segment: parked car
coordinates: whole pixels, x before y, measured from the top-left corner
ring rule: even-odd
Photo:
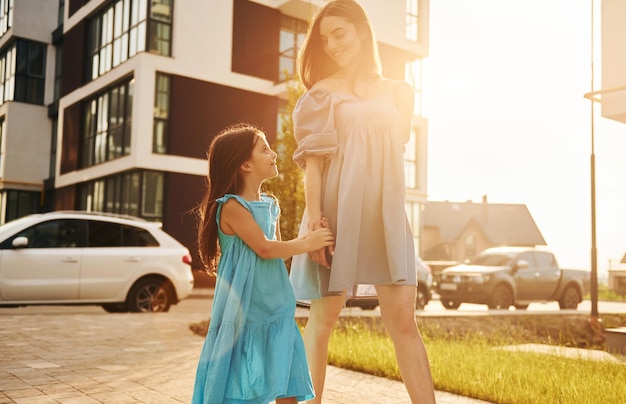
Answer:
[[[457,309],[462,302],[486,304],[492,309],[507,309],[511,306],[525,310],[531,302],[541,302],[558,301],[560,309],[576,309],[584,294],[588,291],[590,275],[588,271],[560,268],[554,255],[550,251],[528,247],[496,247],[485,250],[465,264],[453,266],[443,270],[439,281],[435,288],[444,307],[448,309]]]
[[[421,258],[416,257],[416,268],[418,283],[416,301],[416,310],[423,310],[431,298],[431,290],[433,279],[431,269]],[[379,304],[374,287],[369,285],[359,286],[358,297],[353,297],[347,300],[346,305],[348,307],[360,307],[365,310],[371,310],[376,308]]]
[[[29,305],[65,305],[76,304],[101,305],[107,312],[167,312],[171,306],[190,295],[194,283],[191,267],[191,257],[187,248],[162,230],[160,223],[151,222],[134,217],[101,213],[92,213],[77,211],[58,211],[49,213],[28,215],[0,226],[0,307],[13,307]]]

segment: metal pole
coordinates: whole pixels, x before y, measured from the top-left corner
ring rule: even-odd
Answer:
[[[592,322],[598,322],[598,309],[597,305],[598,301],[597,266],[596,231],[596,208],[595,159],[594,108],[595,102],[591,101],[591,149],[590,164],[591,186],[591,269],[590,280],[591,302],[591,318]],[[594,0],[591,0],[591,91],[594,92]]]

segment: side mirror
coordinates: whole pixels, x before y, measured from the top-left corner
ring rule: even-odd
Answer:
[[[27,237],[21,236],[20,237],[16,237],[12,242],[12,247],[17,249],[22,248],[28,247],[28,245],[29,241]]]
[[[529,264],[527,260],[520,260],[518,261],[517,262],[516,267],[518,270],[523,269],[525,269],[529,267]]]

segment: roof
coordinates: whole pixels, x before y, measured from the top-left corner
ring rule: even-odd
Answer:
[[[423,226],[438,227],[441,242],[452,242],[458,240],[465,228],[473,222],[482,230],[487,238],[495,245],[518,245],[522,246],[547,245],[535,222],[526,206],[522,204],[513,204],[489,203],[485,201],[478,203],[470,201],[465,202],[433,201],[428,201],[423,212]]]

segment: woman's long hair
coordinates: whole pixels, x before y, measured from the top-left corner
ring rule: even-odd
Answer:
[[[243,182],[240,166],[251,157],[254,147],[260,136],[264,136],[263,132],[250,124],[237,124],[227,127],[214,137],[207,152],[209,167],[206,191],[201,202],[196,209],[198,220],[198,252],[202,263],[209,273],[216,273],[220,252],[218,242],[218,229],[216,219],[218,204],[215,200],[227,194],[238,194],[242,188]]]
[[[325,53],[320,31],[320,21],[327,16],[342,17],[359,29],[364,29],[366,33],[361,52],[359,65],[360,69],[359,73],[368,76],[379,77],[381,73],[381,68],[377,44],[368,16],[360,5],[354,0],[332,0],[317,11],[310,24],[302,47],[298,57],[298,62],[300,79],[305,87],[309,89],[317,82],[332,75],[338,70],[338,65]]]

